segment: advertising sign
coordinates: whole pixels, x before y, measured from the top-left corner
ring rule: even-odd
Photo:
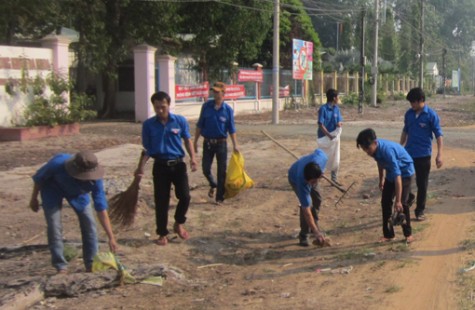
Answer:
[[[293,79],[302,80],[312,80],[313,58],[313,43],[311,42],[295,39],[293,39],[293,51],[292,62],[293,64],[292,69],[292,73]]]
[[[240,69],[238,73],[238,81],[241,82],[263,82],[263,71],[252,70],[248,70]]]
[[[193,98],[198,97],[208,97],[209,95],[209,84],[210,83],[206,82],[205,83],[196,85],[176,85],[175,88],[175,99],[178,100]]]

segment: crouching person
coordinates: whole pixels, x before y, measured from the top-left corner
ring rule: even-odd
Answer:
[[[93,259],[98,250],[98,240],[95,220],[90,201],[92,197],[97,216],[109,239],[109,247],[112,252],[116,252],[117,244],[111,226],[107,210],[108,206],[103,186],[104,169],[99,164],[96,156],[91,151],[82,151],[74,155],[68,154],[57,154],[38,170],[33,177],[34,185],[30,203],[30,207],[34,212],[38,212],[40,206],[37,194],[41,193],[42,205],[47,225],[48,246],[52,257],[52,264],[59,273],[66,273],[68,263],[64,256],[64,249],[62,231],[61,212],[63,199],[66,199],[77,215],[81,229],[83,256],[84,264],[87,272],[91,272]]]
[[[382,220],[383,236],[379,242],[386,242],[394,240],[395,234],[392,223],[390,223],[392,212],[404,214],[406,220],[401,223],[404,236],[407,243],[411,243],[414,239],[412,235],[408,199],[415,171],[413,161],[411,157],[405,149],[400,144],[390,141],[382,139],[378,139],[374,130],[369,128],[360,132],[356,140],[357,148],[361,148],[366,154],[375,159],[377,163],[379,175],[379,188],[382,192],[381,204],[382,212]]]
[[[326,240],[323,234],[318,227],[318,214],[322,199],[317,187],[319,179],[320,179],[324,170],[328,159],[322,150],[316,149],[313,153],[302,157],[291,166],[288,172],[288,180],[300,203],[300,222],[299,245],[304,246],[309,246],[308,235],[312,232],[315,238],[314,244],[322,246],[329,245],[329,240]]]

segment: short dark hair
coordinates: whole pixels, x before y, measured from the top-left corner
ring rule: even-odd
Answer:
[[[408,93],[406,97],[406,101],[407,100],[410,102],[420,101],[425,102],[425,94],[421,87],[415,87],[417,88],[412,88]]]
[[[338,91],[334,89],[331,88],[326,91],[327,102],[331,102],[335,99],[334,98],[338,97]]]
[[[151,101],[153,105],[154,101],[161,101],[165,99],[169,105],[171,101],[171,100],[170,96],[165,92],[161,91],[158,91],[151,96]]]
[[[312,162],[309,162],[304,168],[304,179],[307,181],[314,179],[317,179],[321,177],[322,173],[321,169],[319,165]]]
[[[356,144],[357,148],[360,148],[360,146],[364,149],[368,148],[377,138],[376,134],[374,130],[370,128],[361,131],[358,135],[356,140]]]

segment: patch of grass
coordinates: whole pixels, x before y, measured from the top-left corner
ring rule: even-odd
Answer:
[[[459,295],[459,309],[464,310],[475,309],[475,275],[468,273],[460,273],[460,277],[458,279],[458,284],[461,289]]]
[[[69,262],[78,256],[78,250],[74,247],[70,245],[66,244],[65,246],[64,244],[63,254],[66,260]]]
[[[396,252],[407,252],[409,251],[409,247],[407,246],[405,242],[402,242],[398,243],[394,243],[391,247],[391,251]]]
[[[471,250],[475,249],[475,240],[471,239],[466,239],[461,242],[460,245],[463,249],[464,250]]]
[[[374,252],[369,249],[360,249],[358,250],[341,253],[335,256],[335,259],[339,261],[348,260],[360,260],[369,258],[368,253],[372,253]]]
[[[378,261],[378,262],[374,264],[375,265],[371,267],[371,270],[378,270],[382,268],[386,265],[386,261]]]
[[[427,222],[421,222],[423,223],[418,223],[416,226],[412,226],[412,222],[411,224],[412,228],[412,232],[413,234],[418,233],[420,233],[429,227],[429,223]]]
[[[396,269],[401,269],[407,267],[407,266],[415,263],[416,261],[412,259],[407,259],[403,260],[399,261],[400,262],[396,265]]]
[[[388,287],[385,291],[385,293],[396,293],[400,291],[401,289],[401,287],[396,285],[395,285]]]

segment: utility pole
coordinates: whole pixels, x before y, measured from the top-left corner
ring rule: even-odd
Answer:
[[[359,84],[360,82],[360,88],[358,108],[358,113],[361,114],[363,113],[364,99],[365,94],[364,90],[365,82],[365,31],[365,18],[366,10],[367,9],[363,8],[361,14],[361,18],[360,41],[360,79]]]
[[[445,59],[447,51],[447,49],[445,48],[443,48],[442,55],[442,61],[443,79],[443,98],[446,98],[446,76]]]
[[[274,14],[273,37],[273,80],[272,113],[272,124],[279,124],[279,94],[280,90],[279,83],[280,65],[279,54],[280,50],[279,46],[280,40],[280,5],[279,0],[274,0]]]
[[[421,19],[420,20],[420,36],[419,53],[420,57],[419,58],[419,66],[420,64],[419,71],[419,78],[420,80],[419,87],[422,88],[424,87],[424,0],[420,0]]]
[[[375,0],[375,22],[374,45],[374,54],[372,68],[372,94],[371,98],[373,106],[377,107],[377,98],[378,64],[378,53],[379,21],[379,0]]]

